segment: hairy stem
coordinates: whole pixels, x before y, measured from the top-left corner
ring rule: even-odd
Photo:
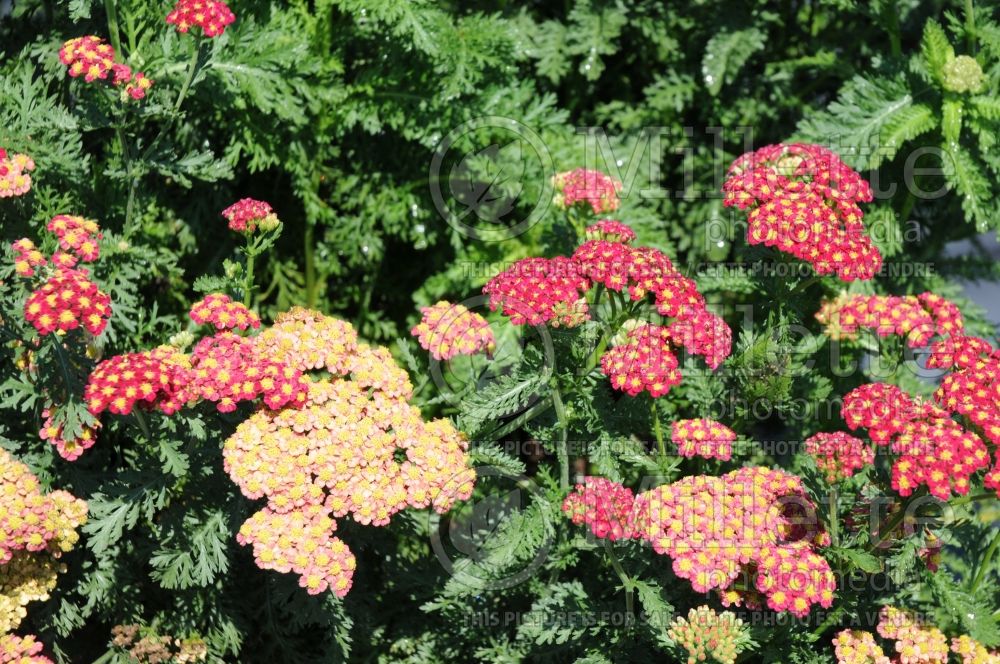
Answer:
[[[626,609],[626,625],[630,627],[633,623],[634,609],[634,583],[630,576],[625,572],[614,550],[614,548],[610,540],[605,540],[604,546],[613,568],[621,581],[625,591]]]
[[[552,402],[559,424],[560,431],[559,438],[556,449],[557,456],[560,467],[560,486],[565,492],[569,487],[569,473],[568,438],[569,424],[561,394],[559,387],[553,384],[552,395]]]
[[[109,37],[112,46],[117,54],[121,57],[121,46],[119,28],[115,0],[104,0],[104,4],[107,18]]]
[[[661,459],[666,458],[666,450],[660,421],[655,399],[650,399],[651,410],[651,414],[653,422],[654,433],[658,449]]]

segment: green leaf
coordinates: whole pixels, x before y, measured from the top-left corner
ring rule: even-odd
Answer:
[[[955,143],[942,146],[943,169],[946,179],[962,198],[962,208],[968,221],[975,222],[978,231],[984,231],[990,226],[993,193],[990,181],[977,161],[965,148]]]
[[[925,26],[921,42],[921,54],[924,67],[933,80],[940,85],[943,79],[943,68],[946,63],[955,57],[954,50],[940,24],[933,20],[929,20]]]
[[[706,88],[712,96],[717,96],[724,84],[731,82],[753,54],[764,48],[766,35],[756,27],[742,30],[731,31],[723,30],[714,35],[707,44],[702,60],[702,75]]]
[[[958,141],[962,127],[963,105],[958,99],[947,99],[943,102],[942,111],[942,132],[946,143],[954,143]]]
[[[853,569],[857,569],[870,574],[874,574],[882,571],[882,563],[877,557],[865,551],[853,549],[836,547],[827,549],[828,553],[841,559],[847,562]]]

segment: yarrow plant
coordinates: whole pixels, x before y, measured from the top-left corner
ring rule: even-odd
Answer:
[[[440,301],[434,305],[421,308],[422,317],[420,322],[412,328],[411,335],[416,337],[421,347],[430,352],[431,356],[437,360],[448,360],[459,355],[472,355],[483,352],[492,353],[496,345],[494,335],[487,321],[480,315],[470,311],[463,305]]]
[[[202,33],[204,37],[213,38],[222,35],[227,27],[235,21],[235,16],[227,4],[219,0],[178,0],[171,12],[166,16],[166,22],[175,26],[178,32],[186,33],[193,28],[198,28]]]
[[[98,80],[109,80],[113,86],[122,88],[122,99],[140,100],[145,97],[154,82],[142,72],[135,72],[127,65],[116,61],[115,49],[101,38],[93,35],[87,35],[65,41],[59,53],[59,59],[67,68],[69,75],[74,78],[83,77],[86,83],[91,83]]]
[[[0,148],[0,198],[7,198],[23,196],[30,191],[32,182],[30,174],[35,168],[35,164],[29,155],[18,153],[8,153],[6,149]]]

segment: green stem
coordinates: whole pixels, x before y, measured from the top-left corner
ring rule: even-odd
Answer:
[[[595,368],[600,358],[603,354],[607,347],[609,342],[609,334],[603,334],[594,350],[591,354],[585,366],[584,375],[585,375]]]
[[[966,29],[967,49],[970,55],[975,55],[976,49],[976,34],[975,15],[974,11],[973,0],[965,0]]]
[[[828,515],[832,545],[837,546],[839,539],[839,525],[838,502],[838,496],[836,487],[831,487],[828,496],[829,515]]]
[[[666,456],[666,450],[662,430],[655,399],[650,400],[652,418],[654,427],[654,433],[661,458],[663,460]]]
[[[254,288],[254,275],[256,251],[256,246],[248,244],[246,251],[246,264],[243,291],[243,302],[246,307],[251,307],[252,303]]]
[[[187,75],[178,94],[177,98],[174,105],[174,113],[178,112],[186,97],[195,77],[197,70],[197,66],[200,55],[200,42],[196,42],[193,49],[189,62]]]
[[[815,283],[819,282],[822,277],[819,275],[814,275],[800,282],[793,287],[789,293],[790,295],[803,292]]]
[[[885,5],[884,15],[888,23],[888,29],[892,56],[898,58],[902,56],[900,29],[897,3],[894,0]]]
[[[630,626],[633,624],[634,610],[634,583],[630,576],[625,572],[615,552],[612,544],[610,540],[605,540],[604,544],[613,568],[621,581],[625,591],[626,607],[626,626]]]
[[[307,308],[313,309],[316,305],[317,293],[317,286],[315,260],[315,244],[314,239],[315,229],[315,225],[307,220],[304,235],[305,273],[305,296]]]
[[[984,500],[987,500],[998,497],[996,493],[982,493],[984,494],[969,495],[963,496],[954,500],[948,504],[952,507],[957,507],[973,502]]]
[[[119,30],[115,0],[104,0],[104,2],[107,18],[110,43],[118,56],[122,56]]]
[[[985,575],[988,570],[993,557],[1000,545],[1000,532],[997,532],[985,554],[978,564],[977,571],[969,590],[969,594],[974,594],[978,588]]]
[[[153,439],[147,418],[141,409],[135,408],[132,412],[144,435],[148,442],[152,443]]]
[[[568,439],[569,424],[561,394],[559,387],[553,384],[552,391],[552,404],[556,413],[560,428],[560,435],[557,445],[556,451],[558,460],[560,467],[560,486],[565,492],[569,487],[569,461],[567,445]]]
[[[911,501],[923,495],[923,491],[914,494],[905,502],[900,507],[899,511],[886,523],[880,524],[878,532],[878,538],[869,544],[869,552],[878,549],[891,535],[904,519]]]

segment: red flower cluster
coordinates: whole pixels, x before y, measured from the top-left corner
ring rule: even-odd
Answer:
[[[935,335],[946,337],[961,333],[964,328],[963,317],[954,304],[935,294],[927,292],[917,296],[853,295],[842,294],[832,301],[824,302],[815,319],[825,326],[827,334],[833,339],[855,339],[860,328],[871,329],[880,337],[893,335],[906,337],[909,347],[916,348],[926,346]]]
[[[433,306],[421,308],[422,316],[421,322],[412,328],[411,335],[417,338],[421,347],[429,351],[435,360],[448,360],[457,355],[472,355],[484,351],[490,354],[495,347],[495,339],[493,333],[486,320],[480,315],[470,311],[463,305],[440,301]]]
[[[622,183],[599,171],[579,168],[574,170],[556,174],[553,178],[553,184],[557,190],[553,201],[556,206],[563,209],[570,208],[579,203],[589,205],[594,214],[605,214],[617,210],[620,203],[618,195],[622,188]]]
[[[94,336],[100,335],[104,330],[111,315],[111,299],[89,280],[88,271],[59,268],[44,284],[30,294],[24,305],[24,314],[27,321],[33,325],[41,336],[56,332],[64,333],[77,328],[82,327]]]
[[[861,440],[844,432],[835,432],[831,433],[818,433],[805,440],[805,451],[814,459],[819,470],[825,474],[826,481],[831,484],[850,477],[857,471],[874,462],[874,451]]]
[[[22,277],[29,277],[34,276],[36,268],[46,265],[47,261],[43,255],[29,238],[23,238],[12,243],[11,247],[15,255],[14,265],[16,274]]]
[[[98,243],[103,237],[97,222],[80,216],[59,214],[52,218],[45,227],[56,236],[63,251],[70,252],[83,262],[95,262],[99,257],[99,247]]]
[[[499,307],[514,325],[536,325],[550,323],[555,327],[562,325],[569,327],[578,325],[589,318],[588,309],[584,294],[591,286],[590,281],[582,275],[576,261],[561,256],[551,259],[537,257],[519,260],[507,270],[493,277],[483,289],[483,293],[489,296],[489,307],[495,312]]]
[[[725,205],[749,210],[747,242],[775,247],[811,264],[819,275],[835,273],[844,281],[872,278],[881,267],[882,258],[871,239],[866,235],[859,203],[872,201],[873,196],[869,184],[830,151],[818,145],[778,143],[743,155],[732,164],[723,187]]]
[[[896,386],[884,384],[867,384],[853,390],[844,397],[842,414],[850,429],[866,427],[873,441],[880,445],[888,445],[899,455],[892,467],[892,487],[903,496],[908,496],[920,485],[926,485],[930,493],[942,500],[949,500],[953,491],[964,496],[970,488],[970,475],[989,465],[989,453],[983,441],[950,418],[945,410],[931,403],[922,403],[911,398]]]
[[[628,332],[625,343],[610,348],[600,357],[602,373],[609,377],[612,387],[625,392],[631,396],[636,396],[643,391],[647,391],[652,397],[662,396],[681,382],[682,377],[679,367],[679,363],[669,344],[670,334],[666,327],[649,324],[641,324]]]
[[[222,211],[222,216],[227,219],[229,228],[234,231],[244,233],[252,233],[258,230],[271,231],[279,225],[278,217],[269,203],[249,198],[243,198]]]
[[[704,309],[700,309],[687,318],[673,322],[668,327],[669,334],[674,343],[682,345],[689,354],[703,356],[707,365],[714,370],[730,355],[732,344],[732,331],[722,318]]]
[[[6,198],[24,195],[30,190],[32,181],[29,173],[35,169],[35,163],[28,155],[18,153],[10,155],[5,149],[0,148],[0,198]]]
[[[610,219],[604,219],[590,226],[585,229],[585,240],[602,240],[627,244],[632,242],[636,237],[635,232],[627,225],[619,221]]]
[[[586,525],[596,537],[612,540],[635,537],[631,522],[631,518],[635,497],[631,489],[601,477],[586,477],[583,484],[577,484],[574,490],[564,500],[562,509],[576,525]]]
[[[181,375],[190,367],[186,356],[169,347],[161,347],[155,350],[114,356],[99,363],[89,376],[84,395],[89,411],[96,416],[106,410],[119,415],[129,415],[136,403],[149,410],[156,408],[167,414],[175,413],[188,401],[185,395],[186,387]]]
[[[106,80],[111,73],[111,83],[117,87],[123,87],[123,98],[130,97],[135,100],[143,99],[153,83],[142,71],[134,74],[131,68],[127,65],[116,62],[115,50],[100,37],[89,35],[67,40],[59,51],[59,59],[68,69],[69,75],[74,78],[83,76],[85,81],[89,83],[99,79]]]
[[[630,491],[607,480],[590,478],[565,500],[563,508],[576,523],[586,523],[595,535],[612,539],[637,538],[649,541],[657,552],[672,557],[674,574],[690,581],[695,592],[719,591],[724,605],[741,604],[757,608],[765,603],[774,611],[789,611],[799,617],[806,615],[813,604],[831,607],[836,582],[828,564],[813,547],[830,544],[827,534],[807,530],[802,524],[807,512],[816,509],[807,497],[800,479],[781,471],[749,466],[719,477],[691,476],[637,495],[629,509]],[[746,577],[746,588],[737,589],[733,583],[742,576]]]
[[[242,303],[233,301],[229,296],[221,293],[214,293],[207,296],[193,305],[189,313],[191,320],[200,325],[210,324],[218,330],[230,330],[234,329],[245,330],[251,327],[255,329],[260,328],[260,320],[256,313],[250,310]]]
[[[177,32],[186,33],[193,27],[199,27],[205,37],[213,38],[222,34],[227,26],[235,21],[235,16],[226,3],[219,0],[178,0],[173,9],[166,17],[166,22],[176,26]]]
[[[202,399],[215,402],[219,412],[233,412],[240,401],[249,401],[261,397],[268,408],[298,407],[305,403],[308,392],[308,383],[300,371],[286,364],[266,357],[259,352],[252,340],[227,332],[223,332],[203,339],[194,347],[190,357],[191,368],[185,377],[186,388],[194,399]]]
[[[96,441],[97,432],[101,427],[100,421],[91,426],[84,425],[79,436],[68,440],[63,435],[63,425],[55,423],[55,413],[48,409],[44,409],[41,416],[45,418],[42,428],[39,433],[40,437],[56,446],[58,454],[67,461],[75,461],[88,449],[93,446]]]
[[[677,446],[679,455],[686,457],[700,456],[706,458],[716,458],[722,460],[730,460],[732,453],[732,444],[737,438],[736,433],[728,427],[711,419],[682,419],[674,422],[672,426],[671,440]]]

